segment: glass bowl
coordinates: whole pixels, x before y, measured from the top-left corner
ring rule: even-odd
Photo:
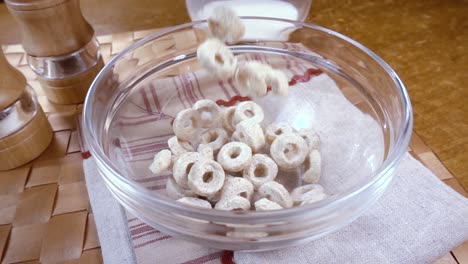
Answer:
[[[259,60],[285,72],[290,79],[291,91],[287,97],[269,95],[253,100],[264,107],[265,115],[263,126],[273,121],[284,121],[297,128],[313,127],[321,137],[322,175],[320,181],[329,197],[314,204],[274,211],[223,211],[194,208],[170,199],[165,195],[165,182],[171,175],[152,175],[148,168],[156,152],[167,147],[167,139],[173,135],[171,121],[180,110],[190,107],[198,100],[204,98],[212,99],[221,105],[229,105],[238,101],[251,99],[240,94],[233,80],[218,80],[199,66],[196,59],[196,47],[206,39],[206,21],[199,21],[174,27],[151,35],[130,46],[111,60],[96,77],[87,96],[84,108],[84,135],[91,154],[108,188],[115,197],[129,212],[155,228],[163,232],[210,247],[232,250],[258,251],[285,247],[322,237],[350,223],[371,206],[382,194],[391,182],[392,176],[407,149],[412,130],[412,109],[408,95],[402,82],[389,65],[367,48],[347,37],[316,25],[282,19],[242,17],[246,25],[281,23],[285,25],[274,34],[260,40],[250,36],[230,47],[240,61]],[[280,172],[277,179],[290,190],[300,184],[301,169],[294,172]]]

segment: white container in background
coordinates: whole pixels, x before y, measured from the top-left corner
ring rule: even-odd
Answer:
[[[268,17],[285,19],[299,21],[304,21],[308,15],[311,4],[311,0],[259,0],[186,0],[186,4],[188,12],[192,21],[203,20],[208,18],[216,7],[221,6],[227,6],[233,9],[240,16],[247,16]],[[282,41],[287,39],[291,28],[292,24],[286,22],[274,21],[264,21],[261,24],[256,21],[255,25],[246,23],[246,32],[244,40],[253,40],[251,41],[263,40]]]

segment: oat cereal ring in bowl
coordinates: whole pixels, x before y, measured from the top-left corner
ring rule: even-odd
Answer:
[[[194,164],[198,161],[205,158],[199,153],[195,152],[187,152],[178,157],[176,161],[174,162],[173,167],[173,177],[176,183],[180,185],[180,186],[184,188],[188,188],[188,176]]]
[[[83,110],[83,134],[90,157],[85,162],[86,166],[94,163],[106,186],[125,209],[162,233],[198,243],[204,246],[229,250],[260,251],[286,247],[320,238],[350,223],[374,204],[389,186],[394,173],[406,152],[412,129],[412,111],[408,94],[401,80],[388,64],[370,50],[353,40],[336,32],[311,24],[279,19],[243,17],[246,32],[251,32],[254,25],[259,33],[264,25],[281,25],[281,32],[269,27],[269,34],[260,40],[245,35],[238,43],[226,46],[239,64],[251,61],[265,63],[275,70],[283,72],[288,77],[289,91],[286,97],[268,90],[265,96],[247,97],[232,79],[218,79],[213,71],[206,70],[197,60],[197,47],[207,39],[209,27],[206,21],[193,22],[160,31],[142,39],[115,56],[102,70],[91,85]],[[320,177],[311,176],[311,180],[323,187],[325,193],[318,192],[302,197],[313,200],[296,201],[294,206],[280,209],[267,201],[256,203],[260,209],[277,208],[277,210],[255,210],[255,202],[262,199],[254,192],[252,202],[241,196],[230,203],[221,199],[219,191],[208,197],[195,196],[217,207],[234,208],[234,201],[241,210],[227,211],[207,208],[195,207],[175,200],[195,195],[175,181],[168,183],[172,198],[166,194],[166,182],[174,177],[174,170],[157,176],[148,169],[156,153],[168,147],[168,140],[177,134],[179,142],[185,142],[197,151],[201,136],[207,128],[202,127],[199,113],[193,109],[195,102],[206,99],[211,100],[224,110],[251,101],[260,106],[264,115],[258,126],[264,132],[271,123],[287,122],[295,131],[313,130],[319,137],[319,149],[321,158]],[[279,170],[274,182],[280,183],[290,194],[295,188],[308,184],[302,181],[304,166],[304,162],[289,172]],[[242,226],[242,232],[262,235],[249,237],[228,235],[233,226]],[[270,155],[269,146],[264,140],[263,145],[258,143],[258,154]],[[185,122],[174,122],[179,113],[187,111]],[[178,171],[182,179],[190,173],[189,165]],[[209,129],[223,129],[224,117]],[[180,161],[173,153],[173,170]],[[234,131],[226,130],[229,141]],[[243,177],[238,173],[227,173],[235,177]],[[206,159],[200,153],[192,155]],[[172,126],[177,123],[176,133]]]
[[[208,39],[198,47],[197,54],[198,60],[202,66],[206,68],[215,74],[218,78],[225,79],[232,77],[234,75],[237,64],[237,61],[233,54],[231,50],[225,46],[222,42],[217,39]]]
[[[205,128],[209,128],[218,123],[222,115],[220,107],[213,101],[204,99],[205,100],[200,100],[198,101],[193,105],[193,109],[197,111],[200,115],[200,123],[201,127]]]
[[[247,102],[242,102],[236,107],[233,118],[233,122],[237,125],[243,121],[247,121],[248,120],[252,122],[258,123],[262,122],[264,118],[264,114],[262,109],[259,105],[252,101],[245,101]]]
[[[199,112],[193,109],[184,109],[178,114],[173,123],[173,130],[175,134],[179,140],[188,141],[193,140],[198,133],[200,128],[201,118]]]
[[[221,128],[213,128],[208,130],[201,135],[200,136],[200,143],[209,146],[215,152],[216,152],[221,149],[228,140],[228,136],[225,130]]]
[[[271,158],[266,155],[262,154],[255,154],[251,159],[249,164],[244,168],[243,173],[243,177],[251,182],[252,182],[253,186],[257,189],[263,184],[269,181],[273,181],[277,177],[278,171],[278,165]]]
[[[297,168],[305,161],[308,154],[308,147],[306,141],[302,137],[295,133],[290,133],[288,134],[283,134],[275,138],[271,145],[270,149],[270,153],[272,157],[280,168],[287,171],[293,170]]]
[[[207,197],[212,196],[222,189],[225,179],[225,173],[220,164],[210,159],[201,159],[195,162],[188,175],[188,187],[196,193],[201,196]]]
[[[265,135],[267,143],[270,144],[279,136],[283,134],[286,134],[294,132],[294,130],[290,125],[285,122],[282,122],[278,123],[272,123],[268,125],[265,131]]]
[[[217,157],[217,161],[221,164],[226,171],[237,172],[242,171],[245,167],[249,165],[252,157],[252,151],[250,147],[246,144],[241,142],[229,142],[222,147],[219,152]]]

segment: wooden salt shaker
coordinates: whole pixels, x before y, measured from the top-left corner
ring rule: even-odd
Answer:
[[[104,64],[100,54],[99,45],[94,35],[94,30],[84,18],[81,12],[78,0],[6,0],[8,8],[19,24],[23,35],[23,46],[28,56],[28,64],[37,75],[44,91],[50,101],[60,104],[74,104],[83,102],[92,81]]]
[[[52,140],[53,134],[51,127],[45,115],[37,101],[36,97],[32,88],[28,86],[25,77],[20,72],[9,64],[6,59],[0,47],[0,149],[0,171],[12,169],[20,166],[32,160],[41,154],[45,150]]]

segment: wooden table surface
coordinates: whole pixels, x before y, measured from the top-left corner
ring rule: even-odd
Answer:
[[[411,145],[413,153],[418,158],[446,183],[462,194],[467,195],[459,183],[468,188],[468,150],[467,86],[468,62],[468,2],[457,0],[399,1],[315,0],[308,20],[345,34],[364,44],[381,56],[400,74],[410,93],[415,113],[415,130],[421,137],[414,136]],[[23,72],[39,95],[39,99],[55,131],[54,143],[38,160],[13,172],[0,174],[0,258],[6,263],[31,260],[45,262],[56,260],[86,263],[99,263],[101,259],[99,245],[83,179],[75,117],[81,110],[81,105],[65,106],[53,105],[47,101],[32,72],[27,66],[24,54],[20,45],[20,35],[16,24],[8,13],[4,4],[0,3],[0,44],[14,44],[7,46],[5,52],[10,61]],[[183,0],[141,0],[137,1],[125,0],[81,0],[83,13],[97,31],[106,61],[123,47],[150,32],[145,30],[189,22]],[[442,258],[438,263],[468,263],[468,242]],[[66,240],[68,247],[63,246]],[[70,230],[64,233],[62,229]]]

